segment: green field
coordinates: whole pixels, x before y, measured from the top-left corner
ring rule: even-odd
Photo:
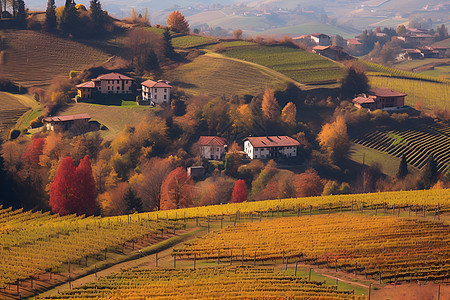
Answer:
[[[350,31],[344,28],[340,28],[332,25],[317,23],[306,23],[306,24],[284,27],[273,29],[266,30],[261,32],[251,31],[246,31],[247,34],[260,35],[271,35],[282,36],[286,35],[293,36],[300,36],[306,34],[310,34],[318,32],[330,35],[334,35],[338,34],[345,38],[353,38],[358,31]]]
[[[182,88],[192,94],[205,94],[215,97],[224,95],[228,96],[249,94],[252,95],[263,91],[268,86],[275,87],[284,84],[284,80],[275,77],[253,66],[244,63],[207,54],[196,58],[193,62],[181,66],[168,72],[165,77],[176,85]]]
[[[249,46],[247,47],[239,47],[226,50],[224,54],[231,57],[248,61],[268,67],[285,75],[301,83],[312,85],[324,85],[336,83],[343,77],[344,71],[342,67],[336,63],[330,60],[315,54],[310,53],[303,50],[284,46]]]
[[[10,129],[14,128],[16,123],[20,117],[28,111],[32,107],[34,100],[28,95],[20,95],[3,92],[0,92],[0,137],[5,138],[8,136]]]
[[[86,113],[90,115],[91,119],[99,122],[107,127],[108,131],[101,131],[105,139],[113,139],[118,133],[124,129],[126,125],[134,126],[138,124],[148,116],[150,110],[154,110],[155,108],[147,108],[138,109],[134,104],[128,103],[133,101],[126,101],[124,106],[113,106],[93,104],[83,103],[71,104],[58,114],[63,115]]]
[[[176,37],[172,39],[172,43],[173,47],[178,48],[190,48],[197,47],[213,43],[217,42],[216,41],[216,40],[212,38],[204,36],[190,35],[186,35],[182,36]]]

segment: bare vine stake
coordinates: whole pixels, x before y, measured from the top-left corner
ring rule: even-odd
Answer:
[[[210,230],[210,221],[209,214],[207,220],[207,225],[208,231],[207,231],[209,234]]]
[[[286,262],[285,261],[285,251],[283,248],[282,257],[282,263]]]
[[[195,271],[196,268],[196,253],[194,253],[194,260],[193,267]]]
[[[337,272],[337,259],[335,259],[335,272]]]
[[[296,260],[295,271],[295,276],[297,276],[298,260],[297,262]]]
[[[368,290],[368,299],[370,300],[371,298],[371,289],[372,285],[370,282]]]
[[[261,223],[262,219],[262,210],[260,213],[260,218],[259,220]]]
[[[285,270],[287,270],[288,266],[288,258],[286,258]]]
[[[174,269],[176,269],[176,255],[173,255]]]
[[[232,265],[233,259],[233,254],[231,249],[230,258],[230,265]]]
[[[309,277],[308,277],[308,281],[311,281],[311,271],[313,269],[309,268]],[[297,267],[297,264],[296,264],[296,267]],[[298,262],[297,262],[298,263]]]
[[[223,229],[223,217],[222,215],[221,222],[221,229]]]

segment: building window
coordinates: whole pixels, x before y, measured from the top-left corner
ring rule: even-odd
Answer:
[[[108,92],[110,90],[110,86],[108,86]]]
[[[121,81],[117,80],[117,84],[121,83],[119,82]]]
[[[257,155],[255,155],[255,158],[257,158]]]
[[[155,93],[154,97],[155,101],[157,99],[157,95]]]
[[[165,94],[167,91],[167,89],[164,89]]]
[[[164,95],[164,99],[167,99],[167,95]]]

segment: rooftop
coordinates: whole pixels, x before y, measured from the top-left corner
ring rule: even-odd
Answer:
[[[375,103],[373,96],[371,97],[358,97],[352,100],[353,103],[363,104],[368,103]]]
[[[76,85],[77,88],[95,88],[95,82],[91,81],[86,82],[81,84]]]
[[[154,88],[158,87],[163,88],[171,88],[171,86],[165,82],[163,81],[157,81],[147,80],[142,83],[142,85],[150,88]]]
[[[263,137],[247,137],[246,140],[248,140],[255,148],[268,147],[276,147],[295,146],[299,146],[300,144],[298,141],[288,136],[267,136]]]
[[[211,146],[223,146],[227,145],[227,142],[225,138],[217,136],[200,136],[200,138],[198,142],[199,145],[206,146],[206,145]]]
[[[94,78],[95,81],[102,80],[134,80],[134,79],[124,75],[117,73],[111,72],[113,73],[110,73],[98,76],[95,80]]]
[[[46,122],[62,122],[75,120],[90,119],[91,117],[86,113],[82,114],[76,114],[72,115],[60,116],[47,117],[43,120]]]
[[[371,94],[380,97],[397,97],[406,96],[406,94],[395,91],[388,88],[373,88],[369,90],[369,94]]]

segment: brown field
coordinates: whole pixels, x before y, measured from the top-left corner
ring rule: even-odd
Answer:
[[[99,50],[68,39],[65,39],[50,35],[28,30],[5,30],[2,34],[6,41],[6,55],[3,64],[0,64],[0,76],[10,79],[26,87],[41,87],[49,85],[53,77],[57,75],[67,76],[71,70],[79,70],[86,66],[102,63],[107,60],[109,55]]]
[[[4,92],[0,92],[0,138],[4,139],[8,136],[10,129],[14,127],[19,117],[29,110],[28,104],[25,102],[20,100],[19,98],[25,98],[28,96],[20,95],[16,95]]]

